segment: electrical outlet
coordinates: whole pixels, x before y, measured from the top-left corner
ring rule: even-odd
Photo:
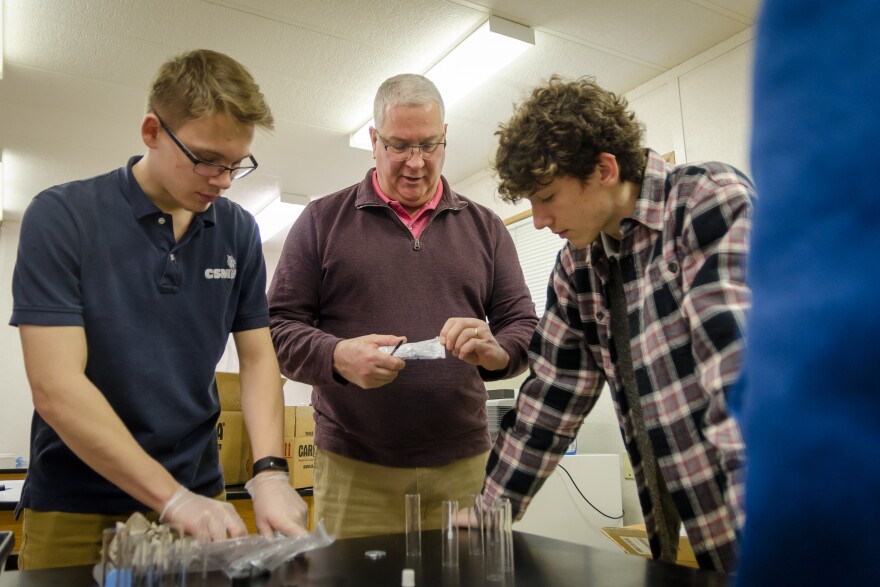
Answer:
[[[634,474],[630,460],[628,454],[625,452],[621,454],[623,469],[623,475],[624,479],[630,480],[634,480]]]

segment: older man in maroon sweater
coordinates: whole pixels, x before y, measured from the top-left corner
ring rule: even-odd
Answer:
[[[313,385],[317,453],[315,476],[316,519],[323,518],[329,532],[343,537],[404,531],[404,494],[421,493],[425,528],[439,527],[442,499],[464,499],[481,490],[490,443],[487,428],[485,382],[513,377],[526,369],[528,343],[538,321],[510,235],[496,214],[454,192],[441,174],[447,145],[443,100],[435,86],[421,75],[405,74],[387,79],[378,90],[374,106],[375,128],[370,129],[376,166],[368,172],[362,182],[308,204],[288,236],[269,291],[272,334],[283,373],[294,380]],[[438,338],[448,351],[445,360],[403,360],[380,350],[380,346]]]

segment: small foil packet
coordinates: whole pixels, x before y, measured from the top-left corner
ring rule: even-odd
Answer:
[[[406,343],[400,346],[393,356],[406,360],[418,360],[441,359],[446,358],[446,348],[440,343],[439,336],[432,339],[411,343]],[[379,351],[389,354],[393,351],[395,346],[380,346]]]

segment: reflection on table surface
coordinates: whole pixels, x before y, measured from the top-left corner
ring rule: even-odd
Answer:
[[[15,480],[7,479],[5,480],[0,480],[0,503],[4,503],[11,504],[13,507],[20,500],[21,492],[24,481],[22,480]]]
[[[561,587],[591,585],[607,587],[669,586],[712,587],[727,585],[727,576],[654,561],[622,553],[616,553],[538,536],[514,532],[514,572],[501,581],[486,581],[483,556],[470,556],[466,530],[459,530],[460,543],[458,568],[441,566],[441,537],[439,531],[423,531],[421,557],[409,560],[405,554],[405,534],[398,534],[340,540],[326,548],[312,552],[281,567],[272,576],[235,581],[234,585],[258,585],[262,587],[395,586],[400,585],[402,570],[409,567],[415,571],[415,587],[458,587],[485,586]],[[94,585],[89,566],[26,572],[8,572],[0,576],[0,587],[46,587],[50,586],[85,587]],[[188,587],[224,587],[234,584],[221,573],[213,573],[204,581],[187,581]],[[371,550],[385,551],[384,559],[370,560],[364,554]]]

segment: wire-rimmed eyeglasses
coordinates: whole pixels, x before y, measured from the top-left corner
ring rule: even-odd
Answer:
[[[258,167],[258,163],[252,155],[248,155],[243,161],[250,160],[251,165],[247,165],[235,167],[228,167],[221,164],[208,162],[198,159],[192,153],[176,136],[160,116],[153,110],[162,127],[173,141],[194,165],[193,170],[196,174],[205,177],[217,177],[228,171],[232,180],[238,179],[247,175],[253,171]]]
[[[377,132],[377,136],[381,142],[386,152],[394,159],[404,161],[410,159],[415,151],[418,150],[423,160],[429,160],[438,150],[441,146],[445,148],[446,145],[445,136],[442,142],[420,144],[418,145],[398,145],[390,144]]]

